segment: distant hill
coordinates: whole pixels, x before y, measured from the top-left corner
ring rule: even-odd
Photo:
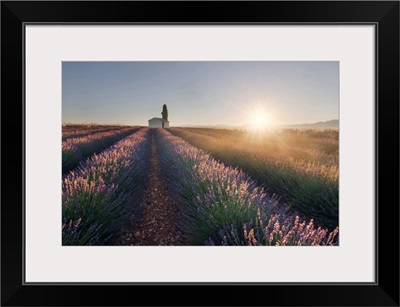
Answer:
[[[279,126],[279,128],[283,128],[302,129],[338,129],[339,127],[339,120],[335,120],[337,119],[328,121],[323,122],[309,123],[304,124],[288,125],[283,125]]]
[[[286,129],[339,129],[339,120],[331,120],[329,121],[312,123],[308,123],[291,125],[280,125],[271,127],[271,128]],[[192,125],[189,124],[185,125],[179,125],[179,127],[202,128],[207,128],[230,129],[250,129],[252,128],[246,126],[246,125],[239,126],[219,124],[217,125]]]

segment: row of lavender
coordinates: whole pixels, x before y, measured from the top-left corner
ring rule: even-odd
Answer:
[[[188,236],[190,244],[199,245],[205,244],[210,245],[337,245],[338,227],[332,233],[320,227],[316,228],[312,219],[308,222],[302,221],[293,213],[289,214],[286,207],[279,204],[277,198],[267,196],[264,190],[260,187],[244,173],[218,162],[206,153],[164,130],[156,130],[156,139],[161,153],[160,158],[163,171],[169,180],[173,192],[180,197],[182,215],[181,227]]]
[[[310,130],[299,135],[297,140],[292,134],[291,130],[284,130],[280,133],[271,131],[263,133],[262,137],[269,140],[264,143],[260,140],[252,141],[250,134],[247,138],[239,130],[227,130],[221,133],[222,129],[170,128],[170,132],[197,147],[209,153],[216,159],[232,167],[238,167],[249,175],[261,185],[267,185],[270,192],[280,195],[281,201],[289,204],[305,218],[313,218],[316,223],[331,230],[335,229],[339,221],[339,192],[338,169],[338,153],[328,154],[323,150],[338,148],[338,141],[332,138],[337,132],[326,131],[318,133],[329,136],[323,139],[325,144],[320,144],[321,138],[313,138],[317,131]],[[309,153],[301,158],[303,150]],[[312,148],[320,148],[318,151]]]
[[[62,181],[62,245],[107,245],[119,229],[131,213],[138,214],[139,202],[146,179],[146,174],[149,168],[150,141],[148,128],[144,128],[115,144],[101,153],[94,155],[81,163],[77,169],[69,173]]]
[[[97,153],[103,150],[132,133],[138,130],[140,127],[127,127],[121,129],[102,132],[91,134],[81,137],[74,138],[70,138],[62,142],[62,169],[63,175],[78,165],[80,161],[95,153]]]
[[[66,125],[62,127],[62,140],[64,141],[70,138],[74,138],[86,136],[91,134],[109,131],[124,128],[124,126],[99,125]]]

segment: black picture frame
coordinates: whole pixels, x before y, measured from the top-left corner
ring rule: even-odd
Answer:
[[[1,306],[183,306],[338,306],[399,306],[399,1],[220,1],[179,1],[173,2],[159,1],[1,1],[1,200]],[[24,283],[23,271],[24,263],[23,253],[24,249],[23,232],[25,138],[24,119],[24,24],[31,23],[107,23],[224,24],[371,24],[376,26],[376,204],[376,282],[372,284],[347,283],[329,284],[264,284],[260,283],[242,284],[195,283],[179,284],[54,284],[28,285]]]

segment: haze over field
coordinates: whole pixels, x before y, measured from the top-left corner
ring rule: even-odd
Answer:
[[[208,62],[62,62],[62,115],[63,123],[87,123],[141,125],[146,126],[149,118],[160,117],[160,106],[167,103],[170,113],[169,118],[171,127],[189,125],[214,126],[218,125],[233,126],[276,126],[323,122],[339,119],[339,61],[296,61],[278,62],[274,61]]]

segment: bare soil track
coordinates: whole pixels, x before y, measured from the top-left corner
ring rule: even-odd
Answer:
[[[152,131],[151,143],[150,172],[147,184],[146,184],[141,203],[142,215],[138,222],[138,216],[132,215],[128,222],[122,230],[122,233],[115,245],[138,245],[157,246],[164,245],[168,246],[179,245],[184,245],[182,234],[177,228],[177,224],[179,220],[179,211],[176,203],[169,193],[167,184],[160,170],[160,163],[156,143],[154,139],[154,132]]]

